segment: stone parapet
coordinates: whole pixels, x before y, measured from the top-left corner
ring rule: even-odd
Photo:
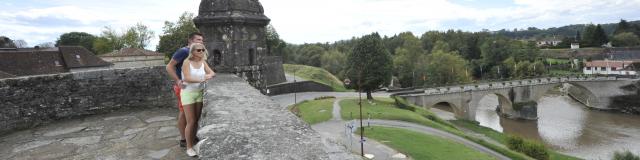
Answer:
[[[80,116],[105,113],[120,109],[150,107],[166,107],[175,106],[176,102],[171,89],[171,82],[167,79],[166,71],[162,65],[158,67],[151,67],[103,70],[35,76],[4,79],[0,79],[0,134],[18,130],[30,128],[56,120],[73,118]]]
[[[207,83],[204,109],[199,125],[198,138],[203,139],[199,144],[199,157],[203,159],[249,159],[253,160],[268,159],[328,159],[328,154],[323,150],[319,134],[285,108],[258,91],[241,78],[231,74],[218,74],[214,79]]]

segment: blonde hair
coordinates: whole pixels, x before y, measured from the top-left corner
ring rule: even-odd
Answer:
[[[202,58],[205,62],[207,59],[208,55],[208,51],[204,45],[205,44],[199,43],[193,43],[189,48],[189,54],[187,58],[187,59],[191,59],[193,54],[194,51],[195,53],[195,49],[196,47],[200,48],[203,48],[204,50],[204,56]]]

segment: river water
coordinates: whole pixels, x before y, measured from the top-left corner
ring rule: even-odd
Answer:
[[[611,159],[614,151],[628,150],[637,154],[640,154],[640,116],[591,110],[567,96],[556,94],[549,94],[538,101],[538,113],[539,119],[536,121],[522,121],[506,119],[498,116],[495,110],[498,103],[498,97],[494,95],[488,95],[482,98],[476,114],[476,119],[482,125],[504,133],[519,135],[524,137],[541,141],[550,147],[563,153],[586,159]]]

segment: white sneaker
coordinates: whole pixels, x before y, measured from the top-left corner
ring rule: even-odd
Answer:
[[[187,149],[186,152],[188,156],[193,157],[197,155],[195,151],[196,150],[191,149]]]

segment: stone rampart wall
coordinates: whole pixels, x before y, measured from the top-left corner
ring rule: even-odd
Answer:
[[[101,70],[82,72],[34,76],[4,79],[0,79],[0,135],[12,131],[29,128],[52,121],[80,116],[104,113],[110,112],[114,110],[132,108],[169,107],[175,106],[175,99],[170,87],[171,82],[167,78],[166,72],[163,66],[155,67]]]

